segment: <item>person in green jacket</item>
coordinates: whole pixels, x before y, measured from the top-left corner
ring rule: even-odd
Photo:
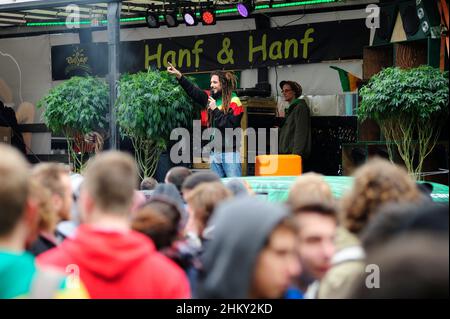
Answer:
[[[299,83],[292,81],[281,81],[280,84],[284,98],[289,104],[285,112],[285,118],[279,130],[279,154],[293,154],[300,155],[304,160],[309,157],[311,148],[311,134],[310,111],[304,99],[299,99],[303,92]]]

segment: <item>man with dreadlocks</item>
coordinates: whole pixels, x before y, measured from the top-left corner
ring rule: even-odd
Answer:
[[[208,108],[208,126],[218,130],[214,130],[212,138],[214,140],[219,130],[221,135],[221,149],[217,149],[218,144],[214,143],[215,147],[214,151],[210,155],[211,170],[218,174],[221,177],[232,177],[241,176],[241,164],[239,151],[241,134],[234,134],[233,130],[240,127],[241,119],[244,112],[241,102],[237,95],[233,92],[236,87],[236,77],[232,72],[216,71],[211,73],[209,94],[202,90],[191,82],[178,70],[170,63],[167,69],[169,73],[175,75],[179,83],[189,96],[203,107]],[[215,142],[220,142],[216,139]]]

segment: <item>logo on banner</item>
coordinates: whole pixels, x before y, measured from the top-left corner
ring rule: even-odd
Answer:
[[[92,68],[88,65],[88,61],[89,59],[84,53],[84,49],[80,49],[79,47],[75,48],[74,52],[71,56],[66,58],[68,65],[65,70],[65,74],[67,75],[72,72],[80,70],[88,74],[92,74]]]

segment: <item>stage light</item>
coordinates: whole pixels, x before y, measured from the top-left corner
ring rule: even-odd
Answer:
[[[213,9],[203,9],[201,10],[201,14],[202,24],[205,25],[215,25],[216,23],[216,17]]]
[[[147,10],[147,13],[145,18],[146,20],[147,26],[150,28],[159,28],[160,26],[158,13],[152,12],[149,11],[151,10]]]
[[[187,27],[188,26],[194,26],[198,24],[198,22],[194,11],[190,9],[184,9],[183,12],[183,19]]]
[[[177,15],[175,11],[165,12],[165,21],[167,25],[167,27],[177,27],[178,25]]]
[[[251,1],[243,1],[245,2],[238,3],[236,6],[237,9],[239,14],[243,17],[245,18],[249,17],[250,13],[253,11],[253,7],[251,3]]]

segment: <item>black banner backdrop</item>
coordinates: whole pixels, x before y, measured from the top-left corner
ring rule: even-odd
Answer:
[[[369,39],[369,30],[362,19],[337,21],[262,30],[257,30],[184,37],[167,38],[129,42],[122,42],[120,49],[121,56],[120,73],[134,73],[151,67],[162,69],[167,68],[167,62],[171,62],[184,72],[210,71],[217,69],[235,70],[278,65],[308,63],[341,59],[361,58],[364,46],[368,45]],[[106,43],[83,44],[56,46],[52,47],[52,74],[53,80],[63,80],[75,75],[88,75],[105,76],[108,71]]]

